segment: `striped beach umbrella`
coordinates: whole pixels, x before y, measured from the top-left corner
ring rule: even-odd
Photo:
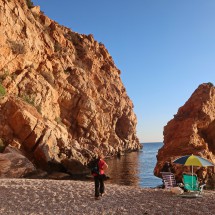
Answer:
[[[173,161],[173,163],[177,164],[181,164],[187,166],[214,166],[214,164],[206,159],[199,156],[193,155],[187,155],[183,156]]]
[[[203,167],[208,166],[214,166],[214,164],[206,159],[199,156],[193,155],[186,155],[184,156],[183,156],[173,161],[173,163],[177,164],[181,164],[187,166],[192,166],[192,176],[193,174],[193,166],[201,166],[199,167],[205,166]],[[193,181],[192,182],[192,187],[193,185]],[[191,179],[193,180],[193,178]]]

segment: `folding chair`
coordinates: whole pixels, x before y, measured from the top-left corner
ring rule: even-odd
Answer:
[[[182,178],[183,182],[185,191],[191,192],[195,192],[195,191],[199,193],[200,194],[202,193],[203,189],[203,188],[205,185],[206,184],[200,185],[196,174],[183,173],[182,175],[183,179]]]
[[[177,185],[174,174],[170,172],[161,172],[162,177],[165,188],[165,189],[169,189],[173,187],[176,187]]]

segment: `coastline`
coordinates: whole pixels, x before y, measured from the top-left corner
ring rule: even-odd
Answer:
[[[215,195],[215,191],[211,191],[205,190],[202,198],[182,198],[174,194],[167,190],[154,188],[145,188],[115,185],[106,183],[106,194],[99,200],[94,199],[94,182],[66,180],[29,179],[0,179],[0,214],[5,214],[9,215],[16,214],[29,214],[33,215],[46,214],[56,214],[91,215],[126,214],[196,214],[213,214],[215,207],[214,203]]]

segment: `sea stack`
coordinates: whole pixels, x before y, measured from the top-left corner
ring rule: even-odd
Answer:
[[[157,159],[157,163],[154,172],[156,176],[159,176],[165,161],[172,161],[181,156],[191,154],[198,155],[207,159],[215,164],[215,88],[212,83],[204,83],[199,86],[184,105],[180,107],[177,113],[172,120],[170,120],[164,128],[164,145],[158,152]],[[183,171],[189,171],[189,168],[178,165],[174,167],[176,176],[179,180]],[[208,177],[214,177],[214,171],[213,167],[211,168],[207,168]]]
[[[2,148],[14,147],[37,167],[49,170],[59,170],[63,169],[72,174],[83,174],[86,164],[101,150],[105,156],[112,156],[120,152],[138,150],[141,146],[136,135],[136,128],[137,120],[133,110],[133,104],[127,94],[120,77],[120,70],[116,67],[112,58],[103,44],[96,41],[92,35],[79,34],[61,25],[47,17],[38,6],[29,5],[29,1],[23,0],[15,0],[11,1],[1,0],[0,5],[0,112],[0,136]]]

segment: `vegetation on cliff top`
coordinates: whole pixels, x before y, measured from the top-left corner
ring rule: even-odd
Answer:
[[[213,83],[209,82],[207,83],[208,85],[213,87],[215,85]]]
[[[0,82],[0,97],[5,95],[6,93],[6,91],[2,84]]]
[[[28,8],[30,8],[34,7],[34,5],[32,1],[30,0],[26,0],[26,1]]]

